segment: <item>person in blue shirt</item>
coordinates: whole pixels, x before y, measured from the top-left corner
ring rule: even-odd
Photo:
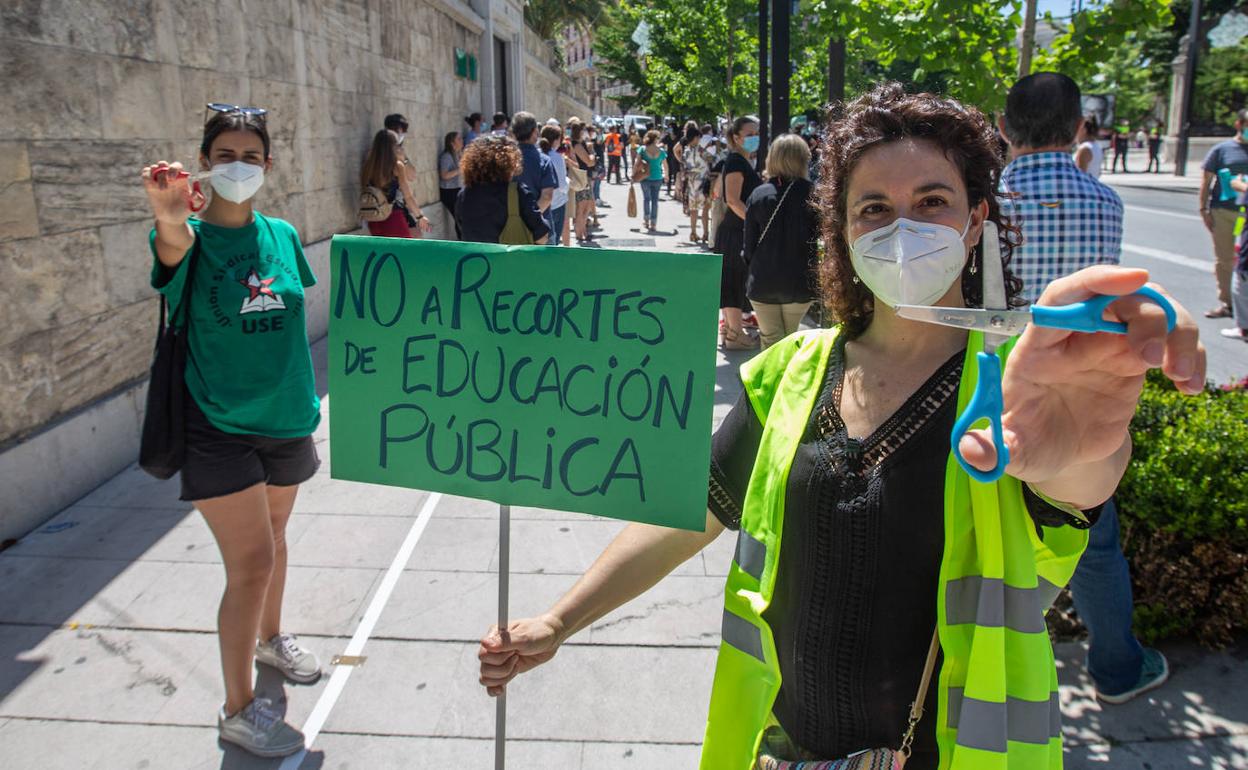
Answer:
[[[519,145],[522,157],[522,170],[517,180],[528,186],[538,196],[538,207],[549,228],[553,229],[553,224],[549,220],[549,211],[555,191],[559,186],[554,167],[548,156],[541,152],[538,146],[538,126],[535,116],[530,113],[522,111],[514,115],[512,121],[512,131]]]

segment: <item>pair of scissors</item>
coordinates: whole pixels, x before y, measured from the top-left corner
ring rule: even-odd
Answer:
[[[975,331],[983,332],[983,350],[977,354],[978,376],[973,396],[957,419],[951,435],[952,449],[956,459],[972,478],[984,483],[994,482],[1002,476],[1011,457],[1003,437],[1002,422],[1003,403],[1001,383],[1001,363],[996,351],[1007,340],[1022,333],[1027,324],[1086,333],[1104,332],[1118,334],[1127,334],[1127,324],[1103,319],[1103,314],[1107,306],[1122,297],[1110,295],[1098,295],[1086,301],[1062,306],[1032,306],[1026,309],[1012,310],[1008,308],[997,226],[992,222],[985,222],[982,251],[983,309],[908,305],[897,305],[897,314],[905,318]],[[978,421],[988,420],[997,454],[997,465],[989,471],[981,471],[967,462],[960,452],[960,440]],[[1177,320],[1174,308],[1164,296],[1152,288],[1143,287],[1132,294],[1144,297],[1161,307],[1166,317],[1168,330],[1173,330]]]
[[[172,167],[163,166],[152,170],[152,176],[153,180],[159,181],[161,177],[168,176],[172,179],[187,178],[189,183],[187,194],[187,205],[189,210],[196,213],[202,210],[207,204],[207,196],[202,192],[201,181],[211,177],[218,173],[215,169],[192,174],[183,169],[175,171]]]

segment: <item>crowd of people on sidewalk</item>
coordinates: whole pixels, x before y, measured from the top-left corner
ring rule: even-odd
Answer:
[[[1127,430],[1146,370],[1159,367],[1186,394],[1204,385],[1204,355],[1192,317],[1176,302],[1173,330],[1157,305],[1125,300],[1110,306],[1129,334],[1084,336],[1031,326],[1009,348],[1002,421],[1010,438],[1009,480],[988,497],[969,494],[970,472],[947,462],[960,391],[976,377],[977,346],[967,332],[906,319],[898,305],[975,308],[1000,295],[1003,309],[1133,293],[1147,281],[1146,272],[1118,267],[1124,211],[1118,195],[1100,181],[1096,125],[1082,113],[1079,86],[1063,75],[1039,72],[1014,84],[997,127],[973,106],[883,83],[852,103],[818,135],[780,134],[763,154],[756,118],[625,131],[623,125],[497,113],[488,129],[477,112],[442,137],[436,167],[445,236],[481,243],[568,245],[593,243],[602,183],[640,185],[643,230],[656,233],[664,190],[689,218],[690,242],[721,255],[720,344],[727,350],[764,349],[742,368],[744,393],[714,436],[705,532],[693,533],[636,524],[624,530],[582,580],[546,614],[490,630],[480,642],[481,683],[495,696],[517,675],[549,660],[570,636],[645,590],[730,528],[738,534],[737,556],[727,581],[724,627],[703,754],[703,767],[778,770],[840,758],[870,746],[876,759],[909,757],[908,768],[1060,765],[1054,666],[1042,613],[1066,584],[1090,633],[1088,671],[1103,702],[1119,704],[1162,684],[1170,672],[1164,655],[1137,642],[1113,494],[1131,453]],[[186,455],[181,467],[181,495],[202,512],[217,541],[228,577],[218,616],[225,699],[217,718],[221,738],[260,756],[287,756],[303,747],[303,736],[252,685],[254,660],[305,683],[322,675],[318,657],[282,627],[287,525],[299,487],[320,465],[311,436],[321,418],[304,323],[303,291],[317,282],[292,225],[256,211],[253,200],[274,164],[265,109],[212,103],[205,117],[198,172],[160,160],[141,171],[153,217],[151,282],[185,333]],[[359,215],[374,236],[416,239],[434,230],[412,187],[420,173],[407,154],[409,121],[395,113],[374,136],[360,170]],[[1248,178],[1229,180],[1241,200],[1210,199],[1220,169],[1248,175],[1248,116],[1244,112],[1234,142],[1211,153],[1201,205],[1221,250],[1232,219],[1243,218]],[[1243,263],[1225,272],[1220,250],[1218,279],[1227,315],[1245,319]],[[989,469],[1005,449],[977,430],[956,445],[971,467]],[[270,364],[242,379],[232,375],[258,356]],[[239,322],[221,323],[220,306],[240,305]],[[988,535],[976,530],[987,519],[1012,522]],[[280,310],[260,329],[251,309]]]

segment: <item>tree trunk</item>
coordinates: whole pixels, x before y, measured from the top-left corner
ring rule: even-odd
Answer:
[[[1035,32],[1037,12],[1037,0],[1026,0],[1024,14],[1022,36],[1019,57],[1019,78],[1025,77],[1030,74],[1032,58],[1035,41]]]

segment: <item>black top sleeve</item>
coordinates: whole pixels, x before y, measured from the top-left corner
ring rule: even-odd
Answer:
[[[520,215],[525,224],[533,234],[534,239],[539,239],[549,234],[549,229],[538,208],[538,200],[532,189],[528,185],[518,182]]]

